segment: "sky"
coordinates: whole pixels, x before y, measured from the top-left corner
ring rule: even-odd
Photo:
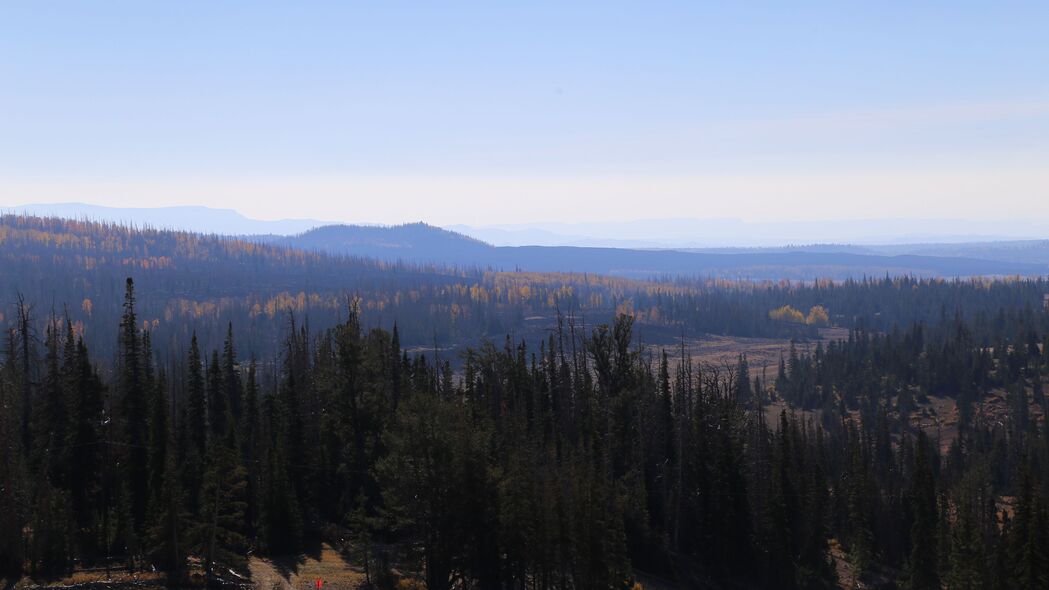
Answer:
[[[537,222],[584,222],[660,218],[733,218],[751,221],[931,218],[980,220],[1049,219],[1049,3],[971,2],[594,2],[23,2],[0,3],[0,206],[75,201],[116,207],[188,205],[227,207],[258,219],[309,218],[350,222],[484,225]]]

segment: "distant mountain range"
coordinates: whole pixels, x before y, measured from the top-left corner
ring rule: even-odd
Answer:
[[[844,244],[820,244],[767,248],[702,248],[680,249],[687,252],[732,254],[747,253],[762,253],[766,254],[799,252],[814,253],[839,253],[890,256],[910,255],[931,257],[968,258],[992,261],[1026,263],[1041,265],[1049,265],[1049,240],[1013,240],[984,242],[908,244],[860,246]]]
[[[309,219],[289,219],[270,221],[251,219],[231,209],[220,209],[201,206],[181,206],[146,208],[117,208],[78,203],[59,203],[55,204],[35,204],[6,207],[0,207],[0,213],[21,213],[38,216],[118,223],[138,227],[151,227],[159,229],[188,230],[208,234],[235,235],[249,235],[264,234],[287,235],[300,233],[316,227],[332,223]]]
[[[1043,275],[1049,273],[1049,240],[963,241],[879,245],[847,243],[747,248],[739,247],[666,248],[644,237],[663,228],[666,243],[680,243],[692,234],[695,243],[720,239],[729,247],[734,241],[719,237],[760,225],[731,220],[679,220],[641,221],[619,224],[554,224],[549,230],[511,226],[486,230],[464,226],[452,231],[421,223],[393,226],[332,224],[312,219],[265,221],[250,219],[233,210],[192,206],[156,208],[113,208],[73,203],[0,208],[4,212],[94,220],[227,235],[250,236],[255,240],[296,248],[384,260],[465,267],[552,272],[581,272],[633,277],[674,276],[704,276],[743,279],[806,279],[896,275],[955,277],[985,275]],[[852,228],[860,235],[870,235],[871,229],[857,222],[843,222],[839,225]],[[977,228],[973,224],[956,224],[957,238]],[[798,232],[805,224],[765,224]],[[896,230],[915,229],[916,222],[898,222]],[[1038,222],[1032,222],[1017,231],[1038,231]],[[938,223],[942,230],[946,222],[929,222],[930,232]],[[738,234],[734,242],[745,240]]]
[[[1015,261],[1003,256],[993,259],[974,258],[964,255],[966,245],[940,246],[955,249],[956,255],[940,256],[906,253],[888,254],[850,246],[815,246],[810,249],[794,248],[697,251],[578,247],[572,246],[494,246],[458,233],[420,223],[389,227],[347,226],[325,226],[291,237],[256,237],[262,240],[291,247],[394,261],[488,268],[507,271],[578,272],[634,277],[673,276],[703,276],[742,279],[774,279],[855,278],[865,276],[904,275],[950,277],[1005,275],[1035,276],[1049,273],[1049,242],[1044,243],[1040,251],[1046,256],[1040,261]],[[979,251],[994,250],[986,245],[981,245]]]
[[[1028,241],[1049,238],[1049,220],[1029,219],[1001,220],[905,219],[751,222],[738,219],[703,219],[673,218],[607,222],[556,223],[520,223],[484,226],[449,225],[444,228],[499,246],[574,246],[652,249],[770,248],[819,243],[860,245],[882,250],[884,245],[901,246],[909,253],[909,246]],[[267,221],[252,219],[233,210],[196,206],[118,208],[79,203],[0,206],[0,212],[21,212],[36,215],[104,221],[166,229],[179,229],[229,235],[293,235],[321,226],[348,222],[344,220],[291,219]],[[376,225],[355,220],[356,225]]]
[[[827,221],[787,221],[755,222],[736,219],[676,219],[644,219],[614,222],[561,223],[524,223],[476,227],[456,225],[447,228],[498,245],[565,245],[642,248],[774,247],[817,243],[843,243],[864,245],[946,243],[963,243],[1033,239],[1049,237],[1049,220],[1029,219],[999,220],[913,219],[862,219]]]

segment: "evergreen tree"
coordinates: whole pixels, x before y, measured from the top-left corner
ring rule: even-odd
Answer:
[[[118,360],[118,394],[120,402],[120,417],[123,428],[123,441],[125,451],[122,455],[123,470],[122,479],[125,484],[131,519],[126,529],[129,536],[125,540],[133,550],[138,549],[138,534],[144,526],[148,501],[148,448],[149,442],[148,427],[149,421],[148,398],[143,376],[141,339],[137,321],[133,280],[129,277],[126,282],[123,314],[120,325],[120,344]]]
[[[289,476],[289,460],[287,456],[288,419],[276,397],[271,395],[264,399],[265,424],[268,435],[266,443],[266,456],[260,493],[259,538],[262,546],[268,553],[281,555],[294,553],[300,549],[303,536],[302,515],[294,486]]]
[[[28,493],[23,455],[20,414],[18,401],[19,395],[12,379],[13,368],[10,361],[12,352],[11,344],[14,339],[12,330],[5,356],[9,360],[0,370],[0,445],[4,460],[0,460],[0,575],[16,575],[21,572],[24,561],[24,533],[27,516]]]
[[[167,393],[165,372],[161,370],[159,377],[151,388],[149,428],[148,485],[150,496],[150,521],[154,520],[155,515],[162,504],[163,488],[166,480],[165,473],[167,462],[167,455],[175,453],[175,446],[169,431],[169,401]]]
[[[180,422],[180,450],[181,476],[183,488],[187,493],[187,508],[192,512],[196,512],[200,505],[200,491],[202,483],[208,436],[207,423],[207,405],[202,360],[195,331],[191,339],[187,361],[186,395],[183,414]]]
[[[155,504],[153,521],[148,532],[148,546],[150,558],[162,570],[167,572],[172,585],[178,585],[183,580],[187,548],[186,537],[190,515],[185,508],[180,475],[175,452],[164,453],[164,464],[159,489],[158,499]],[[174,431],[166,429],[166,440],[169,447],[175,443]]]
[[[256,537],[259,522],[262,454],[260,437],[261,421],[259,394],[259,386],[257,380],[257,363],[253,357],[248,368],[243,405],[243,414],[239,427],[241,447],[241,457],[248,473],[246,520],[250,537]]]
[[[44,468],[41,472],[40,480],[35,487],[33,515],[30,526],[32,531],[29,539],[28,556],[32,569],[35,573],[54,574],[66,571],[71,566],[73,546],[72,539],[73,519],[69,509],[70,503],[67,491],[54,488],[49,479]]]
[[[99,514],[105,512],[103,489],[103,473],[106,467],[103,462],[104,443],[102,426],[106,417],[103,403],[105,387],[100,377],[92,365],[82,338],[78,338],[68,372],[70,404],[69,414],[71,425],[64,443],[69,450],[71,490],[71,505],[75,522],[75,542],[77,553],[89,563],[99,556],[103,547],[105,534]]]
[[[913,590],[939,589],[940,585],[936,562],[937,550],[936,544],[937,514],[935,483],[928,455],[929,442],[923,430],[919,432],[915,448],[914,461],[911,474],[912,480],[909,492],[910,509],[913,520],[910,531],[910,543],[911,549],[908,564],[908,575],[907,586]]]
[[[239,463],[231,441],[214,443],[209,449],[200,497],[201,506],[196,518],[188,532],[190,550],[203,558],[206,579],[214,579],[216,564],[243,570],[247,564],[244,557],[247,547],[247,539],[243,536],[246,483],[246,471]]]
[[[1045,506],[1039,495],[1034,476],[1025,461],[1021,466],[1015,512],[1011,529],[1011,576],[1016,587],[1029,588],[1042,588],[1049,587],[1049,561],[1045,549],[1049,540],[1049,533],[1046,529],[1047,522]]]

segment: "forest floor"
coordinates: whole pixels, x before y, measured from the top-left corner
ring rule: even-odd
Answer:
[[[322,543],[312,551],[298,556],[274,559],[253,557],[249,560],[250,581],[245,583],[258,590],[302,590],[315,589],[317,579],[322,580],[324,590],[354,590],[364,586],[366,578],[362,568],[347,561],[344,555],[327,543]],[[48,580],[34,580],[28,576],[16,581],[0,580],[0,587],[4,590],[66,589],[71,590],[122,590],[166,588],[164,575],[151,572],[129,572],[125,569],[112,569],[108,574],[103,570],[78,571],[66,577]]]
[[[16,580],[0,580],[0,587],[4,590],[31,590],[41,588],[60,588],[82,590],[99,590],[141,588],[161,588],[165,586],[165,577],[160,573],[138,571],[130,572],[126,569],[114,568],[108,574],[103,570],[86,570],[76,571],[69,575],[61,578],[42,580],[26,576]]]
[[[266,559],[254,557],[248,562],[254,587],[260,590],[303,590],[316,588],[316,580],[322,580],[324,590],[352,590],[362,587],[365,583],[366,577],[362,568],[347,561],[343,554],[327,543],[323,543],[316,551],[293,558]]]

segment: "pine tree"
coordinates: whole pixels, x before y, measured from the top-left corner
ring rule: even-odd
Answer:
[[[138,533],[143,530],[148,502],[148,446],[149,442],[148,427],[148,402],[142,367],[142,348],[135,307],[134,284],[130,276],[126,282],[124,310],[120,325],[120,344],[118,362],[118,379],[121,422],[123,426],[123,441],[125,448],[122,479],[127,487],[131,521],[126,531],[131,534],[125,541],[130,544],[133,551],[138,549]]]
[[[92,365],[82,338],[78,337],[69,372],[70,426],[64,445],[69,449],[71,481],[71,503],[75,521],[76,552],[89,563],[98,556],[105,545],[103,540],[105,536],[98,515],[106,511],[103,494],[103,473],[107,467],[103,462],[103,446],[104,441],[102,428],[105,418],[103,402],[105,387],[100,377]]]
[[[230,424],[229,400],[224,377],[219,360],[218,352],[213,349],[206,373],[207,389],[208,447],[212,447],[217,444],[221,444]]]
[[[259,537],[263,550],[270,554],[292,554],[300,549],[303,535],[302,514],[294,485],[290,479],[289,462],[287,455],[288,419],[279,400],[273,394],[264,398],[264,410],[266,429],[268,436],[265,452],[266,457],[261,484],[260,497]]]
[[[210,445],[200,497],[200,509],[188,533],[190,551],[203,557],[206,579],[214,580],[216,564],[241,570],[247,565],[244,557],[247,547],[247,540],[243,534],[245,519],[246,470],[240,464],[231,440]],[[227,438],[232,440],[232,430]]]
[[[18,575],[22,570],[24,559],[24,532],[27,519],[28,493],[22,443],[20,415],[18,408],[19,394],[11,378],[13,368],[10,360],[14,339],[12,330],[6,355],[8,361],[0,370],[0,448],[4,456],[0,463],[0,575]]]
[[[399,426],[389,437],[390,454],[380,463],[379,471],[388,492],[387,511],[407,528],[420,545],[424,557],[426,586],[433,590],[449,590],[456,568],[456,555],[460,555],[466,542],[462,523],[469,519],[468,509],[469,501],[480,490],[466,490],[462,483],[467,479],[465,469],[468,463],[471,442],[476,442],[476,432],[469,428],[464,412],[430,394],[418,393],[403,402],[398,415]]]
[[[243,415],[239,426],[242,460],[248,472],[246,521],[249,535],[254,538],[257,534],[259,523],[262,455],[260,438],[261,418],[259,399],[259,386],[257,380],[257,364],[253,356],[249,365],[243,403]]]
[[[935,483],[928,455],[929,442],[924,432],[919,430],[915,451],[911,486],[908,494],[913,521],[910,532],[910,543],[911,549],[908,565],[908,588],[915,590],[933,590],[941,588],[936,566],[937,546],[936,548],[937,514]]]
[[[861,441],[860,433],[851,421],[848,424],[846,485],[844,490],[849,523],[848,532],[849,549],[850,555],[859,571],[866,571],[873,561],[875,549],[874,545],[872,484],[866,452]]]
[[[229,416],[232,423],[238,424],[242,418],[243,406],[243,393],[240,375],[237,364],[236,353],[233,337],[233,326],[231,321],[227,329],[227,334],[224,342],[221,363],[221,372],[222,386],[224,390],[225,405],[229,410]]]
[[[176,454],[168,451],[164,456],[164,466],[161,478],[158,498],[155,505],[153,521],[148,532],[148,549],[150,557],[160,569],[167,572],[172,585],[177,585],[183,580],[187,544],[185,539],[190,517],[184,506],[184,496],[181,485],[181,475],[178,468]],[[170,428],[166,430],[167,446],[172,446],[176,443],[174,433]]]
[[[791,441],[785,412],[780,413],[780,427],[776,435],[776,443],[773,458],[774,462],[770,488],[771,496],[768,501],[765,527],[767,527],[767,556],[768,580],[780,588],[795,588],[797,584],[797,575],[795,554],[798,550],[795,529],[798,502],[791,474]]]
[[[1035,479],[1026,460],[1021,463],[1015,512],[1011,529],[1011,571],[1014,584],[1021,588],[1042,588],[1049,587],[1049,557],[1045,554],[1049,541],[1049,533],[1046,529],[1049,522],[1044,504],[1039,495]]]
[[[749,405],[754,402],[749,373],[749,365],[745,354],[739,354],[737,361],[737,365],[735,370],[736,380],[734,388],[736,402],[744,405]]]
[[[34,505],[28,551],[28,556],[35,573],[53,574],[66,571],[72,563],[73,548],[72,535],[73,523],[68,492],[54,487],[46,475],[46,464],[41,470],[41,474],[35,489]]]
[[[280,448],[271,448],[267,454],[266,471],[261,498],[259,536],[263,548],[271,555],[282,555],[293,554],[301,548],[303,535],[302,518],[294,488],[289,478],[285,459]]]
[[[33,406],[34,414],[32,422],[35,456],[31,459],[36,466],[45,463],[49,466],[47,476],[51,484],[61,488],[68,486],[69,476],[68,470],[69,466],[65,456],[64,438],[68,430],[68,406],[64,388],[64,375],[61,364],[60,340],[58,322],[53,313],[45,329],[45,342],[44,373],[40,391],[40,398]]]
[[[208,432],[207,425],[207,406],[202,361],[196,333],[194,332],[191,339],[187,362],[186,394],[183,415],[179,421],[180,427],[180,451],[181,477],[183,488],[187,492],[186,505],[188,510],[195,512],[199,509],[200,503],[199,495],[202,482],[207,445]]]
[[[169,428],[169,402],[165,386],[166,376],[162,370],[152,389],[149,424],[148,488],[150,495],[149,522],[155,521],[156,514],[163,509],[163,493],[167,478],[165,474],[167,463],[167,455],[176,453]]]

